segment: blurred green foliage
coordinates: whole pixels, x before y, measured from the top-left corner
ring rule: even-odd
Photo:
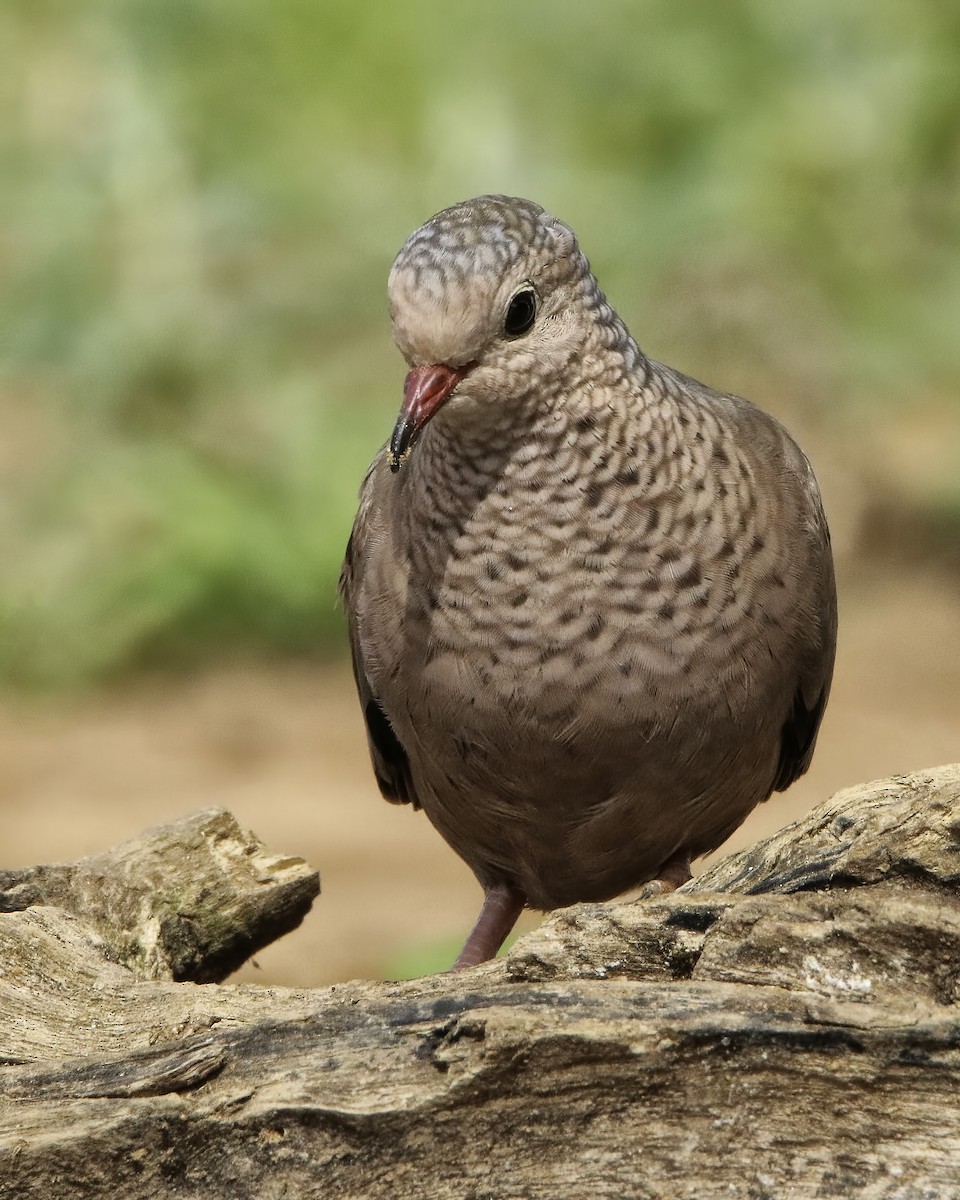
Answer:
[[[502,190],[535,198],[576,227],[606,289],[649,352],[723,387],[773,382],[783,405],[808,404],[849,432],[876,405],[903,405],[919,393],[955,395],[960,373],[960,7],[933,0],[813,0],[801,6],[766,0],[641,0],[390,4],[378,0],[4,0],[0,23],[0,678],[20,684],[85,682],[139,664],[237,652],[319,652],[338,628],[333,589],[363,467],[389,431],[399,398],[403,364],[391,346],[383,293],[388,265],[407,233],[437,209],[473,193]]]

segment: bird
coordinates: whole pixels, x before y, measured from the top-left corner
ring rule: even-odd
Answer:
[[[778,420],[747,400],[712,388],[645,356],[602,291],[572,229],[531,200],[484,194],[440,211],[407,238],[389,272],[388,295],[393,337],[408,367],[396,427],[364,477],[338,589],[347,618],[355,680],[377,783],[385,799],[420,809],[472,871],[485,893],[480,914],[453,967],[460,970],[495,957],[524,907],[545,911],[581,902],[606,901],[643,884],[646,896],[671,891],[691,878],[691,860],[718,848],[758,804],[790,786],[809,766],[829,693],[836,647],[837,602],[829,532],[818,485],[808,459]]]

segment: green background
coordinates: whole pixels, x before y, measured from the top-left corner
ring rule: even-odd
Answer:
[[[476,192],[501,191],[531,196],[574,226],[605,288],[645,350],[714,385],[746,393],[814,435],[857,481],[869,476],[882,520],[858,524],[849,553],[867,554],[879,523],[882,547],[908,555],[922,544],[949,567],[960,533],[960,7],[931,0],[812,0],[802,5],[744,0],[442,4],[296,0],[3,0],[0,20],[0,682],[21,687],[80,685],[138,669],[241,657],[318,656],[343,643],[334,587],[363,469],[393,425],[404,367],[389,338],[385,276],[404,237],[436,210]],[[937,455],[896,456],[917,409],[935,413]]]

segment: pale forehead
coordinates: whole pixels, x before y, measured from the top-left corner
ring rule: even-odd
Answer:
[[[442,285],[447,288],[467,278],[488,275],[500,279],[515,265],[533,266],[544,251],[555,247],[560,231],[568,232],[538,205],[526,200],[496,196],[482,196],[443,210],[410,236],[398,255],[393,268],[394,277],[403,273],[415,288],[431,290]]]
[[[450,264],[461,258],[475,264],[477,256],[490,260],[491,265],[504,265],[528,248],[544,244],[546,229],[545,213],[538,204],[495,196],[481,196],[440,212],[410,236],[397,258],[397,265],[425,268],[441,259]]]

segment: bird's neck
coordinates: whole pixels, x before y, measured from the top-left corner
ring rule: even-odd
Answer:
[[[537,393],[503,400],[492,398],[451,405],[432,419],[401,473],[400,485],[427,508],[469,510],[491,491],[508,489],[558,491],[568,486],[575,462],[587,463],[601,475],[609,472],[614,455],[628,454],[634,466],[624,465],[625,479],[653,497],[672,486],[683,465],[681,395],[637,349],[638,368],[629,374],[615,368],[624,355],[621,341],[607,369],[577,378],[574,386],[555,387],[542,380]],[[591,362],[600,362],[604,356],[594,353]]]
[[[533,396],[508,403],[473,400],[468,403],[454,401],[448,408],[440,411],[428,425],[403,470],[404,483],[413,495],[432,498],[443,507],[459,501],[470,504],[482,497],[503,475],[517,448],[538,439],[538,427],[545,415]]]

